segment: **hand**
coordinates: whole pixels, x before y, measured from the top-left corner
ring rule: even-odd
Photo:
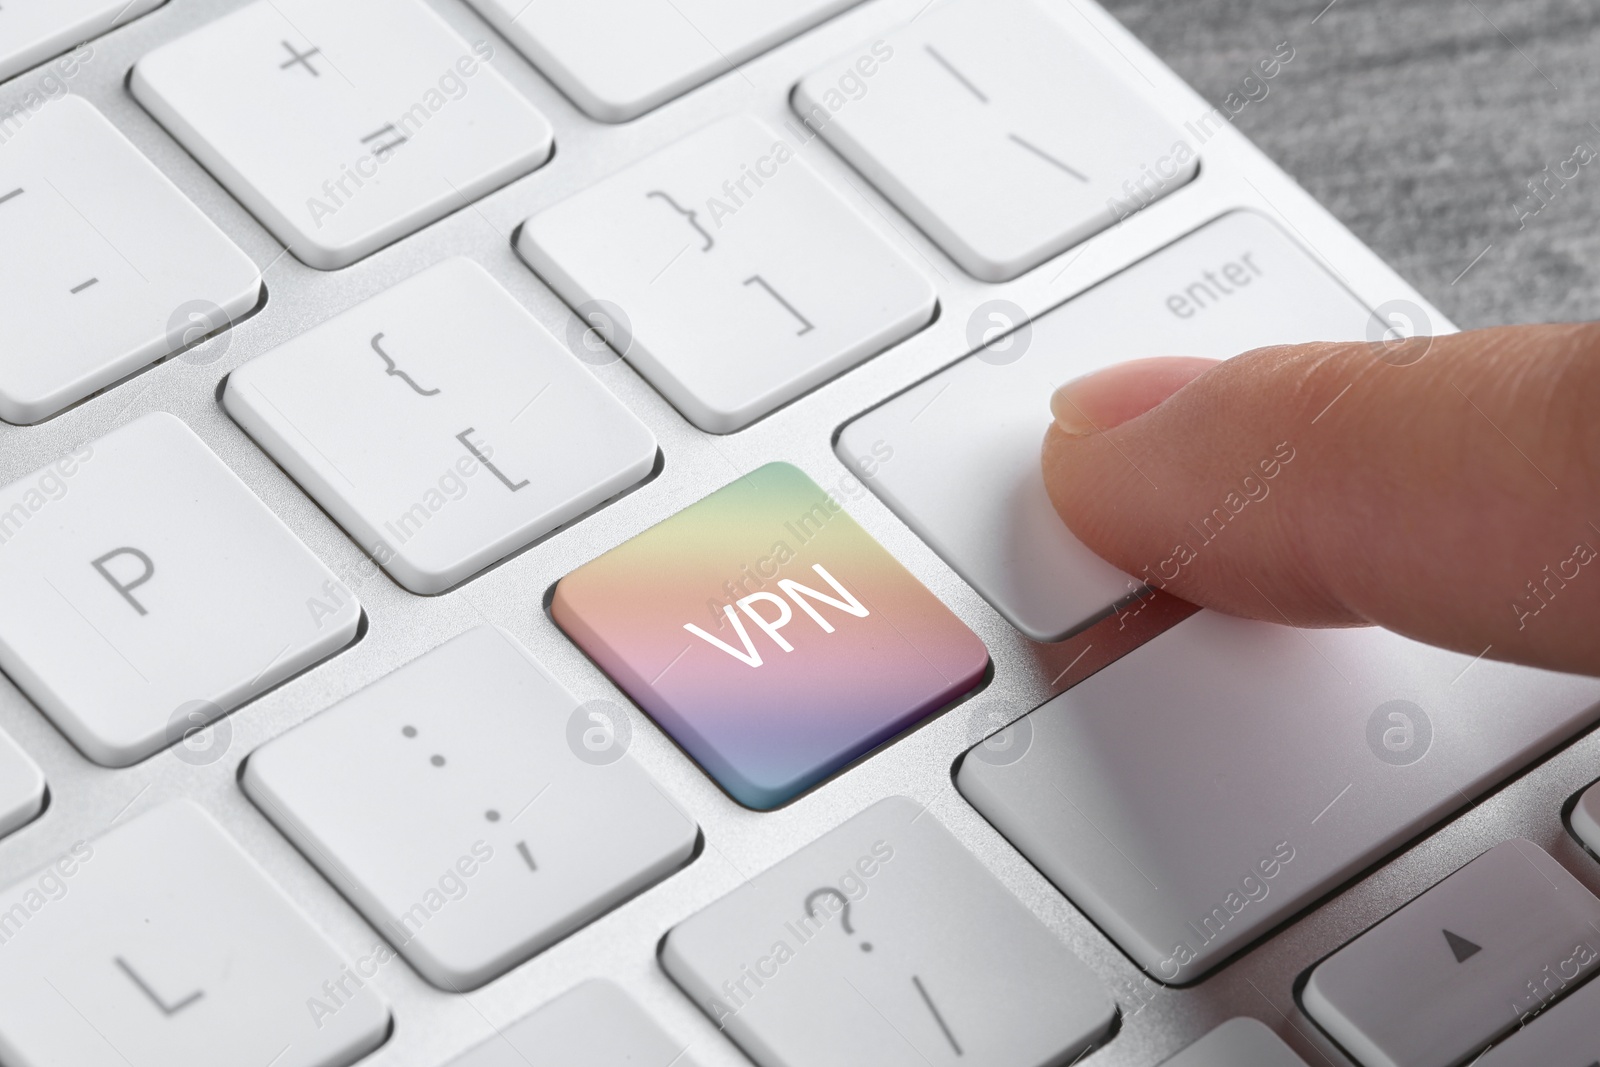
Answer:
[[[1225,362],[1178,357],[1132,361],[1068,383],[1051,398],[1055,419],[1042,449],[1046,484],[1059,515],[1086,545],[1130,574],[1192,602],[1236,615],[1301,626],[1379,625],[1462,653],[1600,675],[1600,324],[1509,327],[1389,343],[1322,343],[1255,350]]]

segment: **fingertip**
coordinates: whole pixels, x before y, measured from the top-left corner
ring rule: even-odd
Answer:
[[[1164,356],[1139,359],[1117,364],[1071,380],[1057,388],[1051,397],[1050,404],[1056,427],[1069,438],[1089,436],[1112,428],[1153,409],[1221,361],[1196,357]]]
[[[1047,430],[1041,451],[1041,461],[1046,490],[1055,508],[1065,521],[1067,516],[1063,508],[1064,496],[1062,490],[1066,481],[1066,472],[1064,468],[1071,451],[1071,447],[1077,437],[1064,430],[1058,422],[1051,424]]]

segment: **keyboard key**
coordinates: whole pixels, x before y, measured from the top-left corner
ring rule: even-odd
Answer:
[[[1268,1027],[1253,1018],[1237,1017],[1219,1026],[1204,1037],[1163,1063],[1162,1067],[1306,1067],[1305,1061],[1299,1057]]]
[[[1116,1007],[1093,973],[1030,914],[924,809],[904,797],[885,799],[674,928],[664,940],[660,960],[671,977],[761,1067],[831,1067],[843,1063],[904,1067],[980,1063],[990,1067],[1026,1067],[1072,1061],[1109,1033]]]
[[[733,432],[914,333],[931,321],[938,303],[932,285],[815,174],[782,137],[749,116],[720,121],[526,221],[517,246],[524,259],[616,350],[625,356],[690,422],[711,433]]]
[[[161,5],[166,0],[6,0],[0,25],[0,82],[5,80],[83,42],[98,36],[143,15]]]
[[[584,112],[605,123],[630,120],[703,83],[734,70],[738,65],[861,1],[855,0],[610,0],[468,0]]]
[[[31,758],[4,732],[0,730],[0,838],[33,821],[44,809],[46,798],[46,783],[43,773]]]
[[[1570,815],[1571,827],[1583,844],[1592,852],[1600,855],[1600,783],[1596,783],[1582,794]]]
[[[208,815],[186,800],[155,807],[91,843],[79,842],[50,866],[0,893],[0,911],[8,919],[0,933],[6,966],[0,969],[0,1044],[9,1067],[126,1067],[133,1063],[181,1067],[271,1063],[273,1067],[345,1067],[384,1043],[389,1025],[388,1008],[365,982],[375,971],[343,959]]]
[[[957,774],[958,789],[999,831],[1157,981],[1191,984],[1232,955],[1600,717],[1600,680],[1517,667],[1434,649],[1378,629],[1300,631],[1201,611],[1009,727],[1008,745],[983,744],[966,754]]]
[[[181,421],[168,413],[147,414],[0,492],[0,666],[85,755],[104,766],[124,766],[137,762],[335,652],[353,640],[361,613],[355,598]]]
[[[552,680],[506,634],[486,625],[456,638],[250,754],[242,782],[248,795],[426,979],[447,991],[472,989],[500,975],[688,862],[697,842],[698,829],[630,759],[596,759],[603,748],[584,747],[584,733],[599,729],[615,740],[619,708],[583,706]]]
[[[419,594],[440,593],[646,478],[658,453],[654,436],[480,266],[457,257],[423,271],[230,374],[224,398],[226,409],[400,584]]]
[[[448,1067],[528,1067],[533,1064],[549,1064],[564,1067],[695,1067],[695,1061],[669,1039],[626,994],[608,980],[591,980],[573,989],[515,1023],[500,1029],[497,1035],[451,1063]]]
[[[1600,1029],[1594,1021],[1600,1016],[1600,982],[1590,981],[1542,1014],[1531,1016],[1525,1013],[1519,1020],[1520,1028],[1473,1063],[1472,1067],[1590,1067],[1600,1062]],[[1586,938],[1585,943],[1595,945],[1593,938]]]
[[[262,277],[252,261],[239,250],[89,103],[70,94],[45,106],[0,146],[0,291],[0,304],[8,309],[0,322],[0,418],[13,423],[35,423],[247,314],[259,303]]]
[[[737,801],[756,810],[779,806],[856,758],[925,719],[981,683],[988,663],[987,649],[965,625],[800,470],[782,462],[757,469],[559,580],[550,607],[556,623]]]
[[[1449,1067],[1466,1061],[1528,1014],[1600,970],[1600,901],[1557,862],[1532,842],[1516,839],[1496,846],[1315,967],[1302,993],[1307,1012],[1366,1067]]]
[[[552,154],[551,124],[488,64],[494,49],[486,41],[469,45],[420,0],[258,0],[146,55],[135,65],[129,85],[136,99],[303,262],[323,270],[346,266],[542,165]]]
[[[1270,222],[1254,213],[1240,211],[1224,216],[1027,325],[1028,330],[970,356],[849,424],[838,441],[838,453],[853,467],[878,448],[892,447],[894,457],[867,484],[1022,633],[1037,641],[1057,641],[1090,624],[1140,585],[1093,553],[1069,533],[1046,494],[1039,463],[1040,444],[1050,423],[1049,398],[1055,387],[1069,379],[1128,359],[1173,354],[1223,358],[1270,344],[1366,337],[1371,315],[1343,287]]]
[[[1120,60],[1108,66],[1056,19],[1029,0],[962,0],[931,9],[885,40],[862,45],[804,78],[791,99],[797,112],[966,271],[984,281],[1009,281],[1122,219],[1192,179],[1199,163],[1182,134],[1143,100]]]

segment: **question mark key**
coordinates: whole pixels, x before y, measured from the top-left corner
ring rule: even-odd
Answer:
[[[1013,1067],[1072,1061],[1110,1035],[1116,1006],[1095,975],[991,875],[922,805],[900,796],[882,801],[673,928],[661,946],[663,968],[703,1011],[762,1067],[829,1067],[846,1062],[902,1067],[966,1063]]]

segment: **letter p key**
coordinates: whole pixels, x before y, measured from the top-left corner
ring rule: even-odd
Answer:
[[[92,561],[91,564],[110,585],[142,616],[148,615],[148,611],[132,594],[133,590],[148,582],[154,575],[154,564],[150,557],[141,550],[130,547],[120,547]],[[121,580],[106,566],[109,562],[123,556],[131,557],[142,563],[142,573],[127,582]]]

